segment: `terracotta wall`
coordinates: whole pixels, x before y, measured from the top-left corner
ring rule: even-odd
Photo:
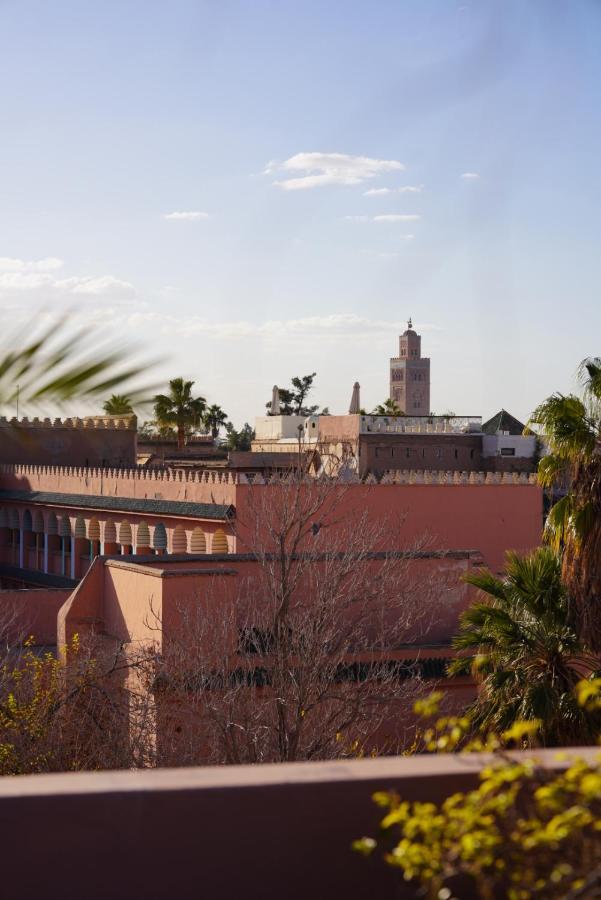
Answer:
[[[57,626],[57,618],[59,611],[71,595],[71,589],[28,589],[24,590],[0,590],[0,626],[11,643],[23,640],[31,636],[35,645],[52,645],[56,644]]]
[[[415,548],[415,542],[427,538],[431,550],[472,550],[481,552],[486,565],[497,571],[503,568],[505,552],[509,549],[526,552],[540,545],[543,524],[542,489],[537,485],[463,485],[382,485],[353,484],[337,488],[341,496],[335,518],[343,524],[366,513],[369,520],[385,523],[386,542],[384,546],[372,549],[402,550]],[[236,545],[240,548],[250,539],[244,523],[252,522],[253,501],[249,492],[257,489],[239,484],[237,491],[237,526],[240,537]],[[282,489],[267,484],[259,490],[276,492]],[[278,495],[273,493],[275,503]]]
[[[209,480],[200,481],[197,473],[176,473],[142,469],[121,472],[96,468],[90,470],[75,468],[14,466],[8,471],[0,472],[0,488],[5,489],[34,490],[92,495],[105,495],[119,497],[215,503],[228,505],[235,503],[235,485],[232,477],[220,479],[215,473]]]
[[[136,428],[97,428],[46,426],[23,426],[16,423],[8,423],[0,426],[0,463],[13,463],[43,465],[55,464],[86,466],[110,465],[115,466],[130,466],[136,464]]]
[[[490,764],[490,756],[445,754],[437,756],[332,762],[24,776],[0,780],[0,827],[3,837],[2,894],[8,898],[30,898],[60,894],[61,900],[116,900],[176,898],[180,900],[243,898],[250,900],[328,900],[335,898],[402,900],[419,897],[415,887],[405,884],[398,872],[384,865],[376,853],[369,861],[350,850],[353,839],[375,834],[383,812],[372,801],[373,792],[392,789],[408,801],[439,802],[454,792],[474,789],[481,768]],[[68,871],[54,892],[49,876],[68,853]],[[538,750],[537,755],[549,769],[563,767],[554,750]],[[593,760],[595,748],[575,748],[575,755]],[[471,896],[458,886],[457,892],[463,899]]]

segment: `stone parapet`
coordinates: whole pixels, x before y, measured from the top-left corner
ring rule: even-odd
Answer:
[[[38,429],[42,428],[49,429],[92,429],[137,430],[137,419],[135,415],[127,416],[96,416],[61,418],[52,419],[48,417],[41,419],[37,417],[30,419],[26,417],[19,419],[15,417],[9,418],[0,416],[0,428],[17,428],[21,429],[32,428]]]

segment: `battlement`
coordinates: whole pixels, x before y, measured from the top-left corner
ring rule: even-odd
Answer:
[[[190,484],[251,485],[277,484],[286,481],[289,477],[287,473],[273,473],[267,479],[259,473],[242,473],[210,469],[187,471],[150,467],[98,467],[39,465],[0,464],[0,476],[10,476],[18,478],[80,478],[88,480],[105,479],[120,481],[182,483]],[[338,480],[341,484],[400,485],[484,485],[532,485],[537,483],[536,473],[512,472],[487,472],[408,470],[387,470],[379,479],[370,472],[364,479],[354,473],[331,478],[332,482]],[[306,479],[308,483],[314,482],[314,477],[307,474]]]
[[[74,417],[62,419],[58,418],[52,419],[47,417],[42,419],[35,417],[31,420],[27,417],[17,418],[0,417],[0,428],[37,429],[82,429],[137,430],[137,418],[134,414],[126,416],[100,416]]]

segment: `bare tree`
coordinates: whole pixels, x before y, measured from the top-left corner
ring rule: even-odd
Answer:
[[[421,562],[426,540],[415,543],[403,553],[383,550],[401,523],[388,520],[375,523],[359,506],[349,511],[348,487],[338,481],[292,475],[249,489],[248,503],[238,524],[238,539],[249,551],[249,562],[235,561],[238,577],[214,573],[195,598],[182,599],[169,621],[154,615],[154,626],[162,632],[162,652],[156,673],[158,762],[162,765],[201,763],[247,763],[323,759],[397,750],[405,740],[412,700],[422,688],[418,665],[405,662],[420,653],[405,646],[426,633],[434,604],[450,586],[442,564],[435,572]]]

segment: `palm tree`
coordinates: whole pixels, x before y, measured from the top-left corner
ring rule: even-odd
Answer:
[[[475,603],[463,613],[458,634],[453,643],[456,649],[474,654],[467,658],[458,658],[450,666],[451,674],[464,673],[470,669],[480,683],[479,695],[470,712],[476,727],[497,732],[507,729],[517,720],[541,720],[541,740],[548,745],[594,743],[601,719],[601,712],[592,714],[579,707],[574,693],[575,685],[598,667],[599,661],[584,649],[571,623],[569,597],[561,578],[561,561],[550,547],[541,547],[526,556],[508,552],[504,576],[497,577],[489,571],[472,572],[464,579],[485,595],[485,599]]]
[[[133,410],[130,398],[126,395],[112,394],[107,401],[104,402],[103,407],[104,412],[111,416],[128,415],[132,415],[134,411]]]
[[[545,538],[563,557],[562,575],[568,591],[574,600],[576,626],[581,639],[597,652],[601,652],[601,357],[584,359],[577,371],[583,388],[583,396],[553,394],[534,411],[529,422],[539,425],[548,442],[550,453],[541,460],[538,467],[538,476],[541,484],[547,488],[560,483],[569,490],[551,508],[545,528]]]
[[[390,398],[388,398],[374,409],[372,415],[379,416],[388,416],[393,417],[404,416],[405,414],[400,408],[395,401]]]
[[[193,399],[192,393],[193,381],[187,381],[180,377],[173,379],[169,382],[169,395],[159,394],[154,397],[154,410],[156,419],[160,427],[175,427],[177,431],[177,444],[179,449],[183,448],[187,432],[198,426],[206,408],[205,398],[199,396]]]
[[[213,439],[216,440],[218,436],[220,427],[224,425],[228,420],[228,416],[219,405],[213,403],[206,411],[203,418],[205,426],[210,429]]]
[[[96,398],[116,388],[126,388],[132,403],[143,400],[147,389],[142,388],[132,391],[131,384],[148,366],[141,363],[131,363],[131,349],[127,347],[116,349],[106,343],[99,344],[98,334],[85,327],[76,329],[71,316],[51,320],[46,327],[40,328],[35,320],[8,336],[0,346],[0,406],[13,407],[20,403],[38,405],[45,400],[60,405],[70,400]]]

